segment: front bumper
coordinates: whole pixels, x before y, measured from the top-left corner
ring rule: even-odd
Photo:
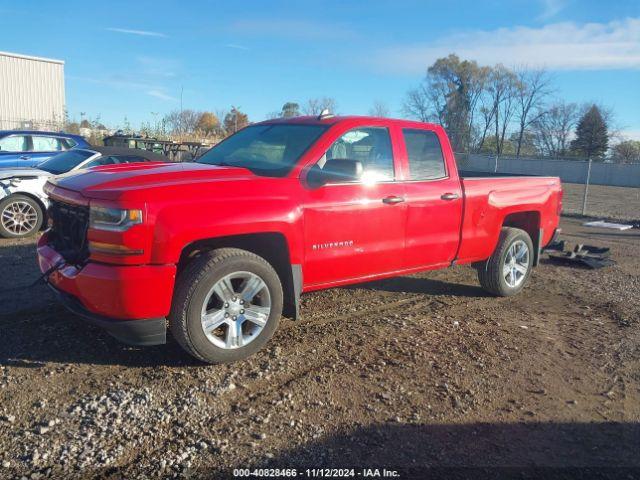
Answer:
[[[165,317],[169,314],[175,281],[176,265],[114,265],[90,262],[83,266],[65,264],[62,256],[48,245],[46,232],[38,243],[38,260],[41,272],[45,272],[55,265],[62,263],[61,267],[49,275],[48,283],[57,293],[62,303],[75,313],[106,329],[113,335],[128,343],[142,344],[146,345],[164,343],[165,333]]]
[[[123,343],[130,345],[146,346],[166,344],[166,318],[127,320],[116,320],[89,312],[75,297],[59,290],[49,284],[50,287],[56,295],[59,301],[71,312],[81,317],[89,323],[99,327]]]

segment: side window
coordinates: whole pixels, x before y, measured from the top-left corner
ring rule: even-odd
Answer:
[[[410,180],[425,180],[436,179],[446,177],[446,173],[445,164],[440,143],[437,136],[434,132],[426,130],[410,129],[403,129],[403,134],[408,156],[410,175]]]
[[[386,181],[395,179],[392,147],[388,129],[381,127],[372,127],[368,128],[358,128],[347,132],[334,142],[317,165],[322,168],[328,159],[347,159],[361,161],[363,168],[363,179],[378,181]]]
[[[33,152],[42,152],[61,151],[65,149],[62,143],[58,138],[54,137],[36,136],[32,136]]]
[[[98,166],[109,165],[117,163],[117,162],[115,158],[110,156],[102,156],[95,159],[86,164],[83,168],[89,168]]]
[[[0,152],[22,152],[27,151],[27,137],[18,135],[11,135],[0,139]]]

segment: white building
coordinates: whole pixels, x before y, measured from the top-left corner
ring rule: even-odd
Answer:
[[[0,52],[0,129],[37,129],[42,130],[59,128],[64,118],[65,108],[64,61]]]

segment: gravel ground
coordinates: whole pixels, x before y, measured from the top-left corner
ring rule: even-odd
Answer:
[[[175,343],[151,348],[129,348],[62,310],[42,285],[14,292],[5,289],[26,284],[37,276],[32,241],[0,241],[0,264],[5,275],[0,287],[0,477],[53,478],[86,478],[217,477],[228,474],[230,467],[449,466],[506,466],[525,471],[533,467],[640,467],[640,336],[639,321],[640,231],[615,232],[582,227],[576,219],[562,219],[567,241],[609,246],[618,265],[595,271],[554,265],[544,260],[521,295],[511,298],[490,298],[479,288],[473,270],[463,267],[304,295],[301,322],[285,321],[267,348],[247,361],[225,366],[205,366],[190,359]]]

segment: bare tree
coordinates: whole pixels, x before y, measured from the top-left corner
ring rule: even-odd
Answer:
[[[640,163],[640,141],[630,140],[624,140],[612,148],[612,159],[617,163]]]
[[[478,131],[480,131],[479,138],[477,142],[475,147],[476,151],[481,151],[490,128],[493,122],[493,118],[495,114],[495,110],[492,105],[487,105],[483,104],[479,109],[479,116],[481,120],[478,124]]]
[[[496,155],[500,155],[503,149],[506,133],[515,111],[515,93],[518,87],[518,81],[516,75],[510,70],[499,64],[492,71],[489,78],[489,90],[492,100],[494,130],[496,142]]]
[[[518,80],[518,84],[515,91],[518,126],[518,131],[516,145],[516,156],[519,157],[521,152],[524,137],[526,129],[533,123],[545,112],[543,106],[547,97],[550,93],[550,78],[545,70],[531,70],[521,69],[515,73]]]
[[[337,103],[335,99],[330,97],[320,97],[314,98],[308,100],[306,104],[303,108],[304,113],[307,115],[319,115],[323,110],[327,109],[331,113],[335,114],[337,109]]]
[[[579,117],[579,111],[578,106],[574,103],[566,103],[562,101],[558,101],[542,113],[536,113],[537,118],[532,124],[533,132],[535,136],[535,141],[538,149],[543,155],[563,157],[568,154],[572,132]]]
[[[390,113],[389,106],[388,108],[387,104],[381,101],[375,101],[372,107],[369,111],[369,115],[375,117],[389,117]]]
[[[434,121],[440,123],[447,130],[453,146],[456,151],[469,151],[473,139],[472,134],[479,101],[483,94],[490,69],[486,67],[481,67],[474,61],[461,60],[457,55],[452,54],[446,57],[438,59],[428,69],[426,77],[420,85],[407,93],[403,110],[406,115],[424,121]]]
[[[434,117],[438,117],[437,113],[434,115],[434,110],[438,113],[442,109],[433,108],[433,100],[428,89],[423,85],[420,86],[407,92],[407,93],[403,107],[403,113],[408,117],[416,119],[423,122],[434,120]],[[435,121],[442,123],[439,117]]]
[[[200,113],[193,110],[178,110],[173,111],[166,115],[164,119],[174,135],[180,135],[191,134],[195,132],[200,117]]]

